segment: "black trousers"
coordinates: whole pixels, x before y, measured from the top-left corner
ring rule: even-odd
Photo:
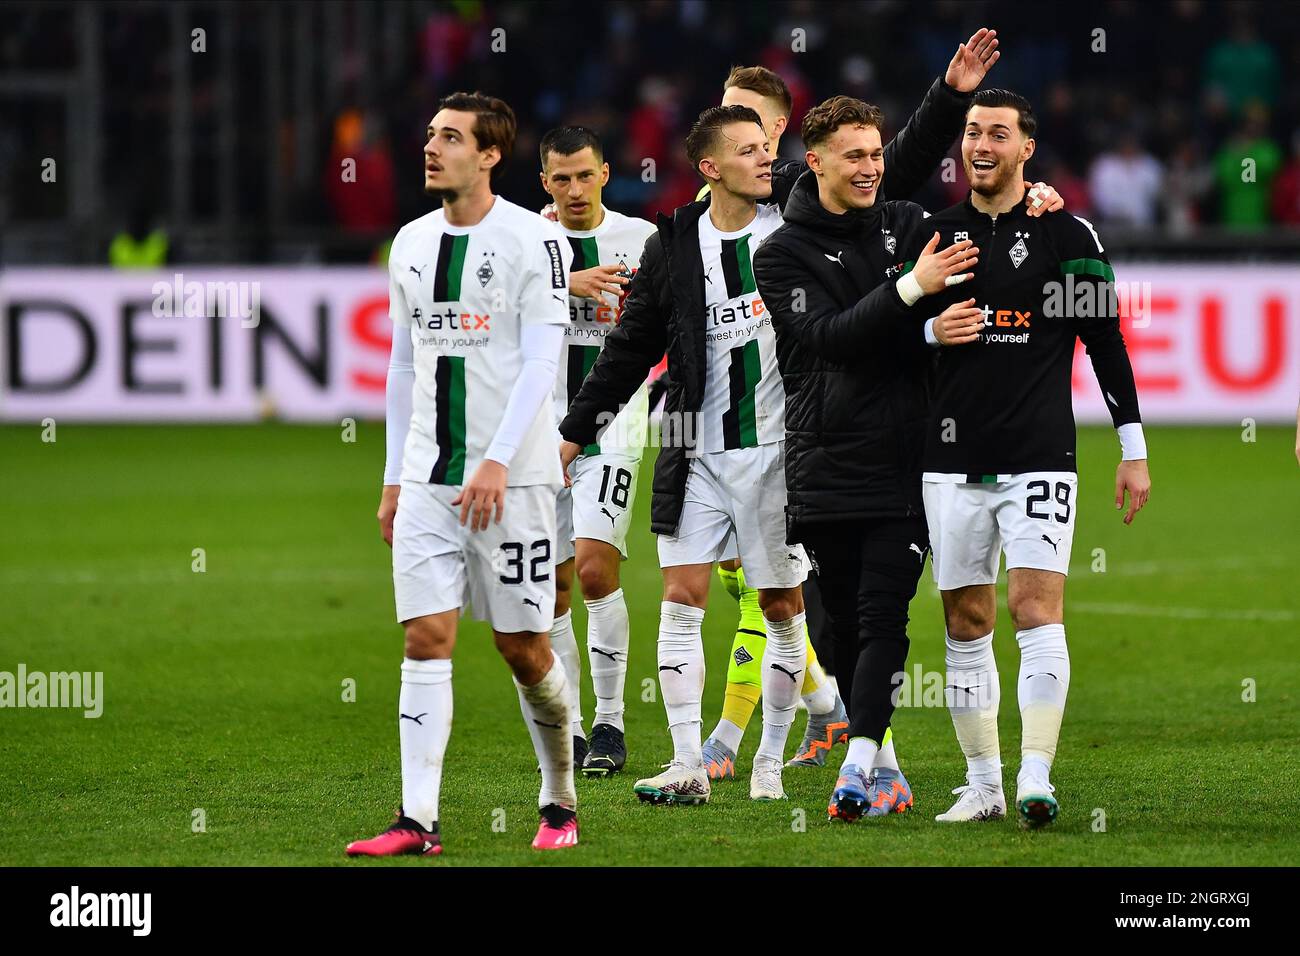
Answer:
[[[815,526],[802,537],[816,567],[820,593],[833,635],[835,676],[850,719],[850,736],[863,736],[880,742],[893,717],[895,691],[902,679],[909,647],[907,632],[909,602],[915,595],[928,547],[928,531],[924,516],[874,521],[844,522]]]

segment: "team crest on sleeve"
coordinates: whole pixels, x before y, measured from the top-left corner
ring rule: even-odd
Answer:
[[[1024,240],[1029,236],[1028,232],[1021,232],[1017,231],[1015,234],[1017,238],[1017,242],[1013,245],[1009,251],[1009,255],[1013,263],[1014,267],[1018,269],[1026,259],[1029,253]]]
[[[558,289],[568,288],[563,269],[563,263],[558,242],[554,240],[544,240],[544,245],[550,258],[552,287]]]

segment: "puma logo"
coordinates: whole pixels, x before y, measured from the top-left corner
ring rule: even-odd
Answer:
[[[924,551],[921,547],[914,543],[909,545],[909,550],[915,551],[918,555],[918,558],[922,561],[924,561]]]
[[[1057,553],[1057,548],[1059,541],[1053,541],[1045,534],[1041,535],[1041,540],[1042,540],[1050,544],[1053,548],[1054,553]]]
[[[589,652],[596,653],[616,661],[618,652],[616,651],[607,651],[593,645],[589,645]]]
[[[557,723],[553,724],[534,719],[533,721],[537,726],[553,729],[559,729],[561,725]]]
[[[416,274],[418,280],[422,281],[422,271],[427,267],[427,263],[426,266],[421,268],[422,269],[417,269],[413,266],[408,267],[409,271]]]
[[[540,612],[540,604],[536,601],[527,598],[523,598],[521,602],[527,605],[531,605]]]
[[[802,669],[796,670],[792,672],[784,668],[780,664],[772,663],[771,668],[779,671],[787,675],[793,682],[797,682],[797,675],[802,673]]]
[[[842,268],[846,268],[842,260],[843,250],[840,250],[833,256],[828,253],[822,253],[828,260],[837,262]]]
[[[658,670],[661,672],[668,670],[674,671],[674,672],[682,676],[682,668],[686,666],[687,662],[683,662],[682,664],[676,665],[659,665]]]
[[[428,711],[415,716],[412,716],[404,714],[400,714],[400,719],[410,719],[418,725],[422,726],[421,718],[428,715]]]
[[[615,516],[602,506],[600,510],[602,514],[603,514],[609,518],[613,527],[616,522]]]

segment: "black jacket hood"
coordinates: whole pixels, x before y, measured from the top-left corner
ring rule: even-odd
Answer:
[[[804,226],[819,233],[849,238],[874,229],[880,222],[879,201],[869,208],[852,210],[842,214],[835,214],[825,208],[820,201],[815,173],[808,169],[795,182],[784,210],[785,221]]]

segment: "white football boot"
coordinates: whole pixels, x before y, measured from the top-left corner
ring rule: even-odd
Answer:
[[[657,804],[696,804],[707,803],[710,795],[710,784],[707,770],[703,766],[689,767],[673,761],[657,776],[636,781],[634,791],[642,801]]]
[[[1001,788],[985,788],[967,784],[951,791],[960,797],[949,810],[934,817],[939,822],[966,822],[995,820],[1004,818],[1006,814],[1006,802]]]
[[[772,801],[786,798],[782,783],[782,764],[780,760],[756,756],[752,764],[750,794],[751,799],[759,801]]]
[[[1017,778],[1017,791],[1016,806],[1021,825],[1030,829],[1036,829],[1050,825],[1056,819],[1059,808],[1056,800],[1053,795],[1054,789],[1041,765],[1037,764],[1022,768]]]

